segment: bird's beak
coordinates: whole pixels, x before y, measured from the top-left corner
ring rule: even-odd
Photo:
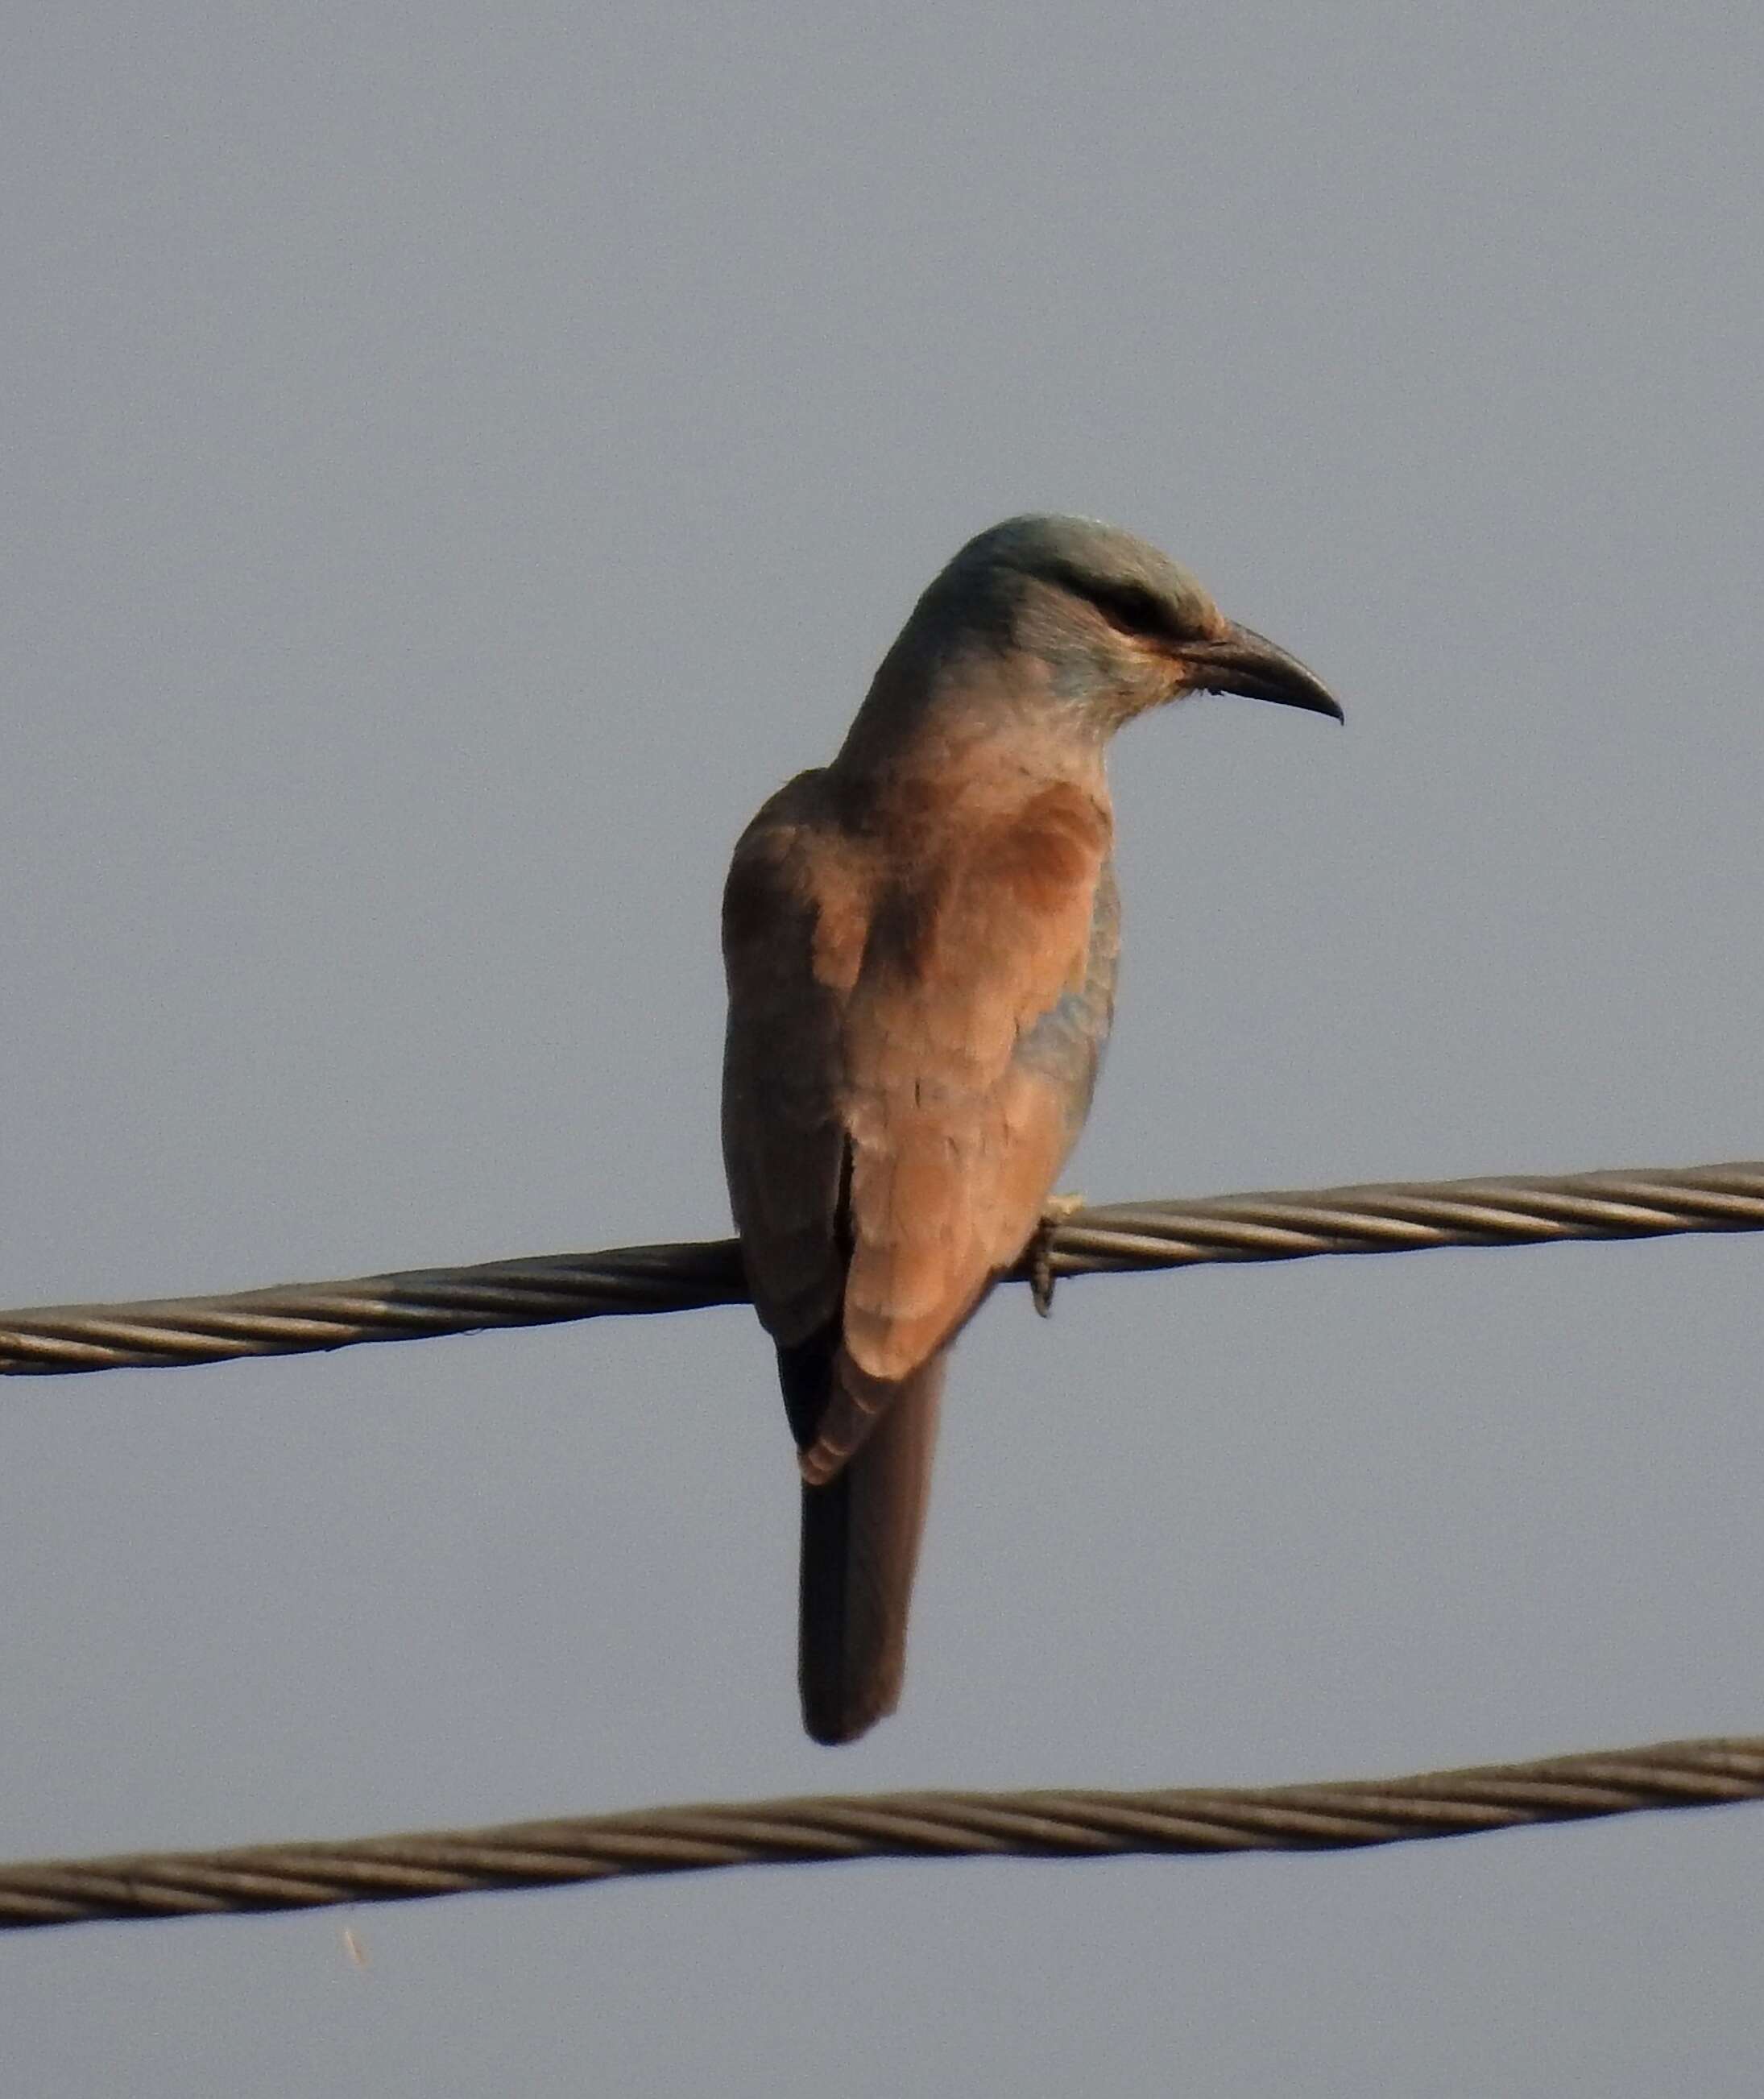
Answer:
[[[1265,637],[1234,623],[1221,639],[1185,645],[1181,653],[1194,689],[1256,697],[1326,715],[1341,722],[1344,719],[1340,705],[1318,678],[1296,658]]]

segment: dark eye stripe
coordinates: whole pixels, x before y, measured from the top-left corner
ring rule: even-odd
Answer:
[[[1084,584],[1084,592],[1114,624],[1130,633],[1165,640],[1181,638],[1172,608],[1150,589],[1133,584],[1090,581]]]

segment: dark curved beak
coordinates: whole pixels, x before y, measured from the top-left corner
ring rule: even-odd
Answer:
[[[1203,691],[1237,694],[1291,706],[1344,720],[1341,706],[1323,684],[1303,663],[1265,636],[1234,623],[1223,639],[1186,645],[1181,652],[1193,688]]]

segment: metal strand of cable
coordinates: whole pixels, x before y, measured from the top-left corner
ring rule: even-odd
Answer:
[[[1258,1789],[898,1793],[715,1804],[367,1839],[0,1865],[0,1930],[88,1921],[291,1909],[764,1864],[798,1864],[874,1858],[1087,1857],[1351,1848],[1661,1809],[1728,1804],[1764,1798],[1764,1736],[1700,1740],[1398,1778]]]
[[[0,1312],[0,1375],[25,1375],[196,1363],[632,1314],[668,1312],[747,1301],[737,1243],[728,1239],[534,1257],[195,1298]],[[1035,1261],[1025,1260],[1014,1279],[1054,1278],[1221,1262],[1764,1230],[1764,1161],[1697,1167],[1386,1184],[1101,1206],[1050,1220]]]

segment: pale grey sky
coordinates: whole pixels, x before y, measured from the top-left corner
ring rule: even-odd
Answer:
[[[1128,944],[1117,1037],[1072,1182],[1096,1199],[1378,1177],[1751,1157],[1760,1146],[1758,578],[1764,565],[1764,21],[1753,7],[1056,6],[155,8],[70,3],[15,19],[0,92],[5,513],[0,790],[0,1302],[134,1296],[719,1231],[717,888],[734,834],[772,785],[829,754],[916,591],[971,530],[1028,506],[1103,514],[1154,537],[1344,696],[1348,731],[1225,700],[1139,726],[1115,753]],[[0,1856],[325,1836],[805,1789],[1262,1781],[1382,1772],[1760,1726],[1758,1244],[1713,1240],[1250,1269],[1075,1285],[1044,1327],[1016,1292],[992,1304],[958,1354],[902,1713],[854,1750],[816,1750],[794,1713],[792,1455],[763,1336],[740,1310],[186,1371],[8,1385],[0,1421]],[[1764,2085],[1764,1812],[1740,1810],[1324,1859],[789,1870],[281,1918],[76,1929],[0,1943],[7,2083],[33,2096],[627,2092],[1745,2095]]]

